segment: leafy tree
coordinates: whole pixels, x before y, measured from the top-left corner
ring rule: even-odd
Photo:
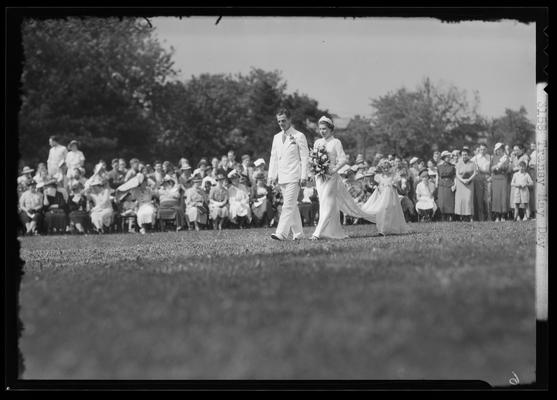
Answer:
[[[416,90],[410,91],[404,88],[372,100],[371,104],[374,109],[373,122],[376,137],[381,145],[383,151],[404,155],[410,154],[423,156],[431,153],[432,147],[439,149],[452,147],[455,142],[464,141],[471,143],[476,141],[482,130],[480,119],[476,111],[477,104],[470,106],[467,100],[466,92],[454,86],[444,87],[433,85],[427,77]],[[470,129],[475,127],[479,130]]]
[[[48,136],[58,134],[64,143],[72,139],[79,139],[89,161],[94,162],[105,155],[117,152],[123,156],[135,155],[147,158],[151,153],[151,140],[158,133],[151,117],[153,90],[174,74],[171,54],[163,49],[152,35],[152,30],[147,23],[133,18],[119,20],[115,18],[69,18],[44,20],[30,19],[25,21],[22,27],[23,45],[25,60],[22,77],[22,106],[20,110],[20,152],[30,163],[45,159],[48,153]]]
[[[505,115],[501,117],[492,120],[489,127],[488,142],[490,146],[494,146],[498,141],[512,146],[516,144],[527,145],[531,142],[535,141],[535,125],[528,119],[526,110],[523,105],[518,111],[507,109],[505,111]]]

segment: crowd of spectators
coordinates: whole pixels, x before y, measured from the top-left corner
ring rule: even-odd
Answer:
[[[18,179],[19,211],[22,235],[46,234],[132,232],[144,233],[171,229],[190,230],[276,226],[281,210],[281,196],[279,188],[268,186],[266,162],[263,158],[252,159],[250,155],[242,155],[239,162],[233,149],[219,158],[201,157],[195,165],[183,157],[177,163],[155,160],[151,164],[133,157],[130,161],[120,158],[112,159],[109,166],[101,159],[91,172],[84,170],[85,156],[74,139],[65,146],[53,135],[49,140],[51,146],[46,164],[41,162],[34,168],[25,165]],[[429,159],[377,154],[371,159],[366,159],[360,154],[355,157],[354,162],[338,171],[356,202],[365,203],[377,186],[375,175],[392,174],[407,222],[438,221],[479,221],[526,220],[535,216],[536,149],[533,142],[528,150],[520,145],[511,146],[497,143],[490,155],[485,144],[449,151],[433,151]],[[299,209],[305,226],[317,225],[319,202],[314,179],[310,176],[299,197]],[[343,224],[355,224],[368,222],[341,215]]]

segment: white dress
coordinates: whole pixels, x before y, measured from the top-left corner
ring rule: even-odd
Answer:
[[[340,211],[347,215],[359,218],[363,218],[377,225],[378,233],[406,233],[407,229],[399,229],[394,231],[387,226],[390,220],[388,213],[396,206],[389,200],[392,196],[372,196],[361,208],[349,193],[338,174],[333,175],[326,180],[318,176],[316,180],[317,194],[319,198],[319,221],[313,235],[318,238],[343,239],[348,237],[344,230],[340,221]],[[334,138],[327,139],[318,139],[314,145],[314,150],[325,145],[332,170],[347,160],[340,140]],[[399,208],[402,221],[405,219],[396,193],[392,192]],[[389,204],[392,208],[386,208]]]

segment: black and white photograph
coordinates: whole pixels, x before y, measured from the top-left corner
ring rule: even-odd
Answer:
[[[172,381],[186,389],[188,381],[307,381],[473,381],[483,388],[509,388],[538,384],[536,323],[547,308],[547,286],[539,283],[547,274],[547,252],[540,248],[540,232],[547,233],[546,144],[539,121],[542,87],[537,90],[538,22],[515,18],[463,18],[455,9],[452,21],[421,15],[348,15],[349,10],[310,15],[255,13],[181,13],[161,11],[81,13],[79,8],[53,15],[35,8],[23,14],[18,30],[17,98],[12,99],[15,141],[6,160],[18,174],[5,182],[6,214],[13,214],[13,243],[21,264],[17,292],[17,371],[13,372],[19,382],[106,381]]]

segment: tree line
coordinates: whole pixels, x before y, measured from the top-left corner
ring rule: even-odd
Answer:
[[[64,143],[74,139],[78,140],[90,163],[115,157],[176,160],[183,156],[195,161],[202,156],[217,156],[231,149],[256,156],[268,157],[271,136],[278,130],[275,120],[275,111],[280,107],[287,107],[293,112],[293,125],[308,136],[311,143],[316,136],[316,122],[322,114],[336,117],[329,110],[320,108],[318,102],[305,94],[287,92],[287,84],[279,71],[268,71],[252,68],[248,74],[202,74],[183,81],[178,79],[172,58],[174,49],[166,50],[159,42],[152,27],[145,20],[129,18],[70,18],[66,19],[27,19],[22,26],[23,48],[24,53],[18,135],[21,163],[33,165],[46,159],[48,152],[48,136],[58,135]],[[344,139],[349,150],[360,152],[379,151],[403,154],[412,151],[414,155],[430,154],[432,145],[449,148],[474,142],[482,137],[490,141],[525,142],[533,138],[534,126],[528,121],[524,107],[518,111],[508,110],[505,116],[489,121],[476,112],[476,104],[468,104],[464,91],[452,86],[443,88],[426,80],[413,92],[404,88],[372,100],[370,105],[374,111],[371,118],[356,116],[339,133]]]

